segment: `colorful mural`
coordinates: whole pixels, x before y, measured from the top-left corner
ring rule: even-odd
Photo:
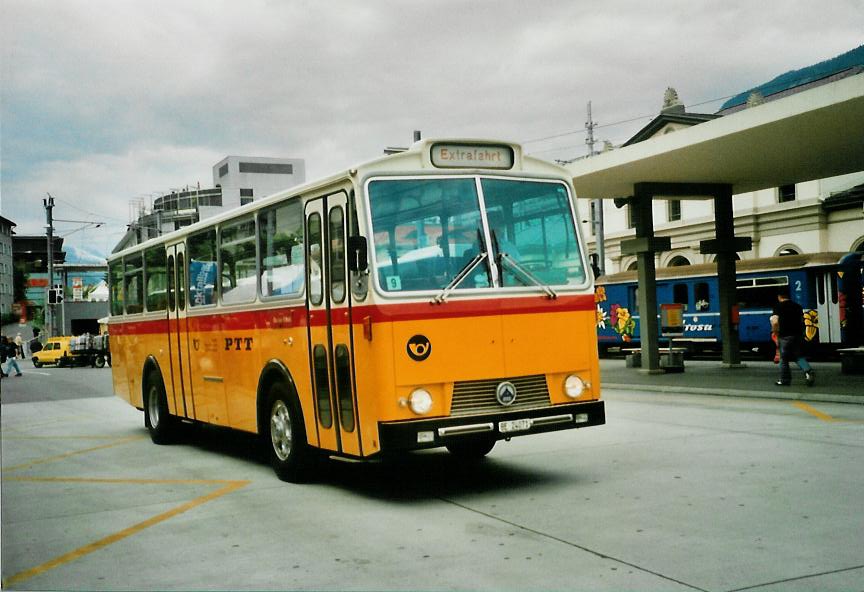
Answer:
[[[818,311],[814,309],[804,311],[805,341],[812,341],[817,336],[819,327],[818,320]]]
[[[614,320],[613,330],[620,335],[622,341],[627,342],[631,341],[635,333],[636,323],[631,314],[628,308],[613,304],[611,307],[611,316]]]

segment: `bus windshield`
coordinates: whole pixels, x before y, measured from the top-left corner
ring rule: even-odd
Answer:
[[[369,183],[368,192],[372,217],[374,256],[379,284],[385,292],[435,291],[448,289],[480,289],[498,287],[534,287],[549,292],[548,286],[582,285],[586,277],[566,187],[563,183],[493,178],[481,178],[479,184],[472,178],[397,179],[374,180]]]

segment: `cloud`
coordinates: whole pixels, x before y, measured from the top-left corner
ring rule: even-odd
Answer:
[[[211,167],[225,155],[207,148],[163,145],[159,146],[142,146],[121,154],[95,154],[68,160],[48,161],[35,166],[27,178],[3,184],[2,208],[5,216],[17,224],[17,234],[44,234],[47,221],[43,201],[49,193],[55,198],[54,214],[56,236],[66,236],[67,244],[91,254],[107,254],[120,239],[137,208],[150,205],[151,198],[185,185],[212,186]],[[88,222],[103,222],[103,226],[94,229]]]

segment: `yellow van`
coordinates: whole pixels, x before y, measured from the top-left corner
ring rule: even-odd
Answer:
[[[71,337],[67,336],[49,338],[42,350],[32,355],[32,360],[34,367],[38,368],[46,364],[56,364],[60,366],[71,364],[71,356],[70,345]]]

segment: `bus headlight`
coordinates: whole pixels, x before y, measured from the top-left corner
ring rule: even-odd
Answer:
[[[409,406],[414,413],[418,415],[425,415],[431,410],[433,401],[430,393],[424,389],[418,388],[411,393],[409,397]]]
[[[578,398],[585,390],[588,386],[579,376],[571,374],[564,380],[564,390],[566,395],[571,398],[574,399]]]

